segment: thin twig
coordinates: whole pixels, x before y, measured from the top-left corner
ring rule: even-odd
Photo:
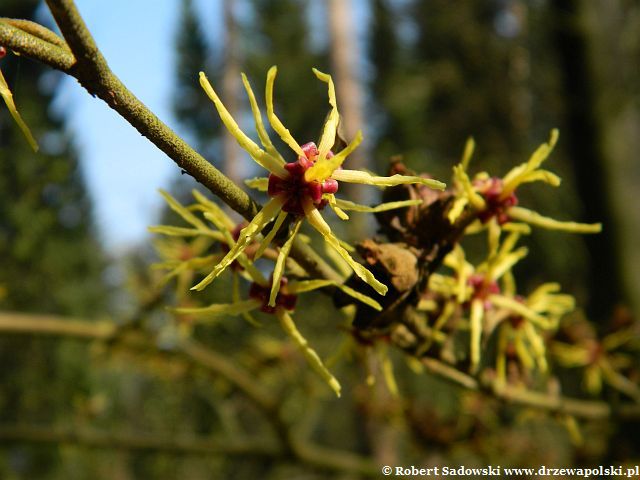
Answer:
[[[629,403],[615,406],[615,408],[603,401],[593,401],[573,398],[541,392],[532,391],[521,387],[498,383],[494,379],[481,381],[474,377],[436,359],[425,357],[420,360],[429,372],[452,383],[469,390],[482,391],[498,399],[514,405],[524,406],[556,413],[566,414],[585,419],[600,420],[615,418],[621,418],[636,419],[640,418],[640,404]]]
[[[69,48],[65,41],[52,31],[45,27],[35,22],[29,20],[8,18],[4,17],[5,18],[0,18],[0,22],[6,23],[56,46],[68,50]]]
[[[603,401],[591,401],[533,391],[518,387],[500,384],[492,380],[481,382],[476,378],[433,358],[422,358],[422,363],[430,373],[470,390],[482,391],[508,403],[576,416],[582,418],[600,420],[615,418],[640,418],[640,404],[624,404],[613,407]],[[21,334],[66,336],[86,339],[107,340],[116,329],[104,323],[93,323],[74,320],[68,321],[60,317],[41,315],[0,312],[0,332]],[[251,399],[263,410],[273,415],[276,411],[276,402],[267,392],[262,390],[252,380],[250,375],[239,367],[229,362],[222,356],[193,341],[188,341],[182,351],[182,355],[195,364],[225,378]],[[129,340],[123,339],[123,346],[140,347],[139,336],[133,335]]]

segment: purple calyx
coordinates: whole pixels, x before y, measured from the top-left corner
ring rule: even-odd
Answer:
[[[275,306],[268,306],[270,296],[271,286],[266,286],[253,282],[250,287],[249,296],[252,299],[259,300],[261,303],[260,310],[265,313],[274,314],[277,308],[282,308],[288,311],[294,311],[297,300],[297,295],[286,293],[286,286],[288,282],[285,276],[280,281],[280,289],[276,297]]]
[[[483,301],[485,310],[491,309],[492,305],[488,298],[492,294],[500,294],[500,289],[498,283],[494,280],[487,280],[484,274],[472,274],[467,280],[467,284],[473,288],[472,300],[479,299]]]
[[[514,191],[502,199],[503,187],[503,182],[501,178],[493,177],[482,182],[480,193],[486,202],[486,206],[484,210],[478,213],[478,217],[482,223],[488,222],[491,218],[495,217],[499,225],[503,225],[511,220],[508,214],[508,209],[518,204],[518,199]]]

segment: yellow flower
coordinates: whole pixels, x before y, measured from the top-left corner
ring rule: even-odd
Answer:
[[[470,349],[470,370],[475,371],[480,364],[481,356],[482,334],[493,329],[487,318],[487,312],[493,312],[499,308],[506,308],[539,322],[546,322],[546,318],[529,309],[512,298],[513,282],[511,270],[516,263],[527,255],[526,247],[515,248],[520,232],[512,232],[500,243],[500,229],[496,227],[490,229],[489,243],[489,254],[487,259],[476,267],[466,261],[464,251],[459,244],[444,258],[444,265],[453,270],[454,276],[432,274],[429,280],[428,290],[447,299],[434,328],[438,331],[453,313],[456,305],[464,305],[469,311]],[[498,282],[502,280],[502,289]]]
[[[560,318],[574,309],[575,301],[572,296],[560,293],[560,286],[556,283],[547,283],[540,286],[527,297],[521,297],[512,291],[492,298],[493,305],[499,309],[496,314],[498,318],[503,318],[506,314],[507,318],[500,322],[498,336],[496,370],[500,381],[506,381],[506,364],[511,346],[521,365],[527,370],[532,370],[537,366],[543,373],[548,370],[545,341],[542,332],[557,329]]]
[[[347,147],[335,154],[330,150],[335,142],[339,118],[334,84],[330,76],[313,68],[315,76],[328,86],[329,102],[331,109],[318,144],[308,143],[301,146],[291,135],[274,112],[273,89],[277,68],[272,66],[267,75],[266,96],[267,117],[272,128],[297,156],[297,160],[287,163],[268,137],[255,96],[245,75],[242,79],[250,101],[256,128],[262,147],[259,146],[242,131],[222,103],[204,74],[200,72],[200,83],[214,104],[225,126],[236,139],[240,146],[247,151],[253,160],[269,172],[268,178],[255,179],[248,182],[250,186],[266,191],[271,198],[262,209],[241,232],[233,248],[194,289],[201,290],[209,284],[237,258],[271,221],[275,219],[273,228],[262,240],[257,256],[269,245],[290,214],[293,218],[293,224],[287,240],[280,250],[273,275],[274,279],[268,305],[274,306],[283,273],[283,266],[302,223],[305,219],[348,264],[357,276],[374,288],[381,296],[387,292],[387,287],[376,279],[370,271],[354,260],[319,212],[327,204],[343,219],[348,218],[344,210],[365,211],[377,211],[417,204],[417,201],[395,202],[371,208],[334,198],[341,182],[358,183],[384,187],[402,184],[420,183],[435,188],[444,189],[445,185],[435,180],[411,176],[394,175],[390,177],[380,177],[361,171],[341,169],[342,164],[350,153],[360,144],[362,137],[360,131]]]
[[[613,332],[600,340],[596,338],[595,334],[587,335],[575,344],[555,341],[552,345],[552,352],[560,364],[567,368],[573,368],[580,367],[584,368],[583,382],[586,390],[593,395],[601,393],[603,382],[631,398],[640,403],[640,387],[620,372],[635,366],[633,357],[626,353],[618,350],[625,346],[629,350],[638,349],[638,345],[633,343],[638,339],[638,333],[636,325]]]
[[[454,223],[468,205],[476,211],[480,222],[484,225],[491,220],[501,225],[509,224],[513,221],[519,221],[543,228],[579,233],[597,233],[601,231],[601,223],[589,224],[559,221],[539,214],[531,210],[517,206],[518,202],[516,191],[521,184],[539,181],[558,187],[561,181],[559,177],[552,172],[540,168],[552,151],[558,139],[558,129],[553,129],[548,143],[543,144],[535,151],[527,162],[513,168],[502,178],[492,177],[486,172],[477,173],[472,182],[467,173],[468,165],[474,149],[474,142],[470,138],[465,147],[462,162],[454,168],[455,201],[448,214],[449,222]],[[477,224],[469,227],[478,228]]]

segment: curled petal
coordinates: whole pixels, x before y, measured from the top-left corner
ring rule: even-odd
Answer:
[[[200,72],[200,84],[214,104],[224,125],[242,148],[250,154],[250,155],[258,164],[272,173],[284,176],[286,173],[279,159],[274,157],[267,152],[263,150],[242,131],[221,101],[203,72]]]
[[[167,192],[163,190],[158,190],[172,210],[182,217],[185,221],[194,226],[196,229],[204,231],[209,230],[205,223],[183,206],[173,197]]]
[[[381,295],[385,295],[389,288],[377,280],[370,271],[353,259],[345,248],[341,245],[339,240],[333,234],[329,226],[322,217],[318,210],[307,202],[302,205],[304,206],[306,217],[309,222],[324,238],[327,243],[346,261],[356,274],[359,277],[373,288],[377,292]]]
[[[298,347],[305,357],[308,363],[340,398],[341,386],[335,377],[329,372],[316,352],[309,345],[307,341],[298,330],[291,316],[283,308],[276,308],[276,315],[280,321],[282,327],[285,331]]]
[[[522,247],[507,254],[500,254],[490,266],[490,279],[495,280],[501,278],[504,273],[512,268],[514,265],[528,254],[528,250],[526,247]]]
[[[335,88],[334,84],[330,75],[321,72],[314,68],[313,71],[317,78],[328,84],[328,88],[329,102],[332,107],[324,127],[318,147],[319,153],[319,162],[323,162],[327,157],[328,153],[335,142],[335,138],[339,120],[339,115],[337,107]]]
[[[517,354],[523,366],[527,370],[533,370],[535,367],[535,362],[523,340],[522,336],[516,336],[514,339],[514,346]]]
[[[209,214],[209,217],[216,227],[221,230],[228,230],[230,231],[234,229],[236,225],[223,210],[218,204],[208,199],[202,194],[193,188],[192,194],[198,203],[204,207],[204,211]]]
[[[521,221],[543,228],[568,232],[581,233],[599,233],[602,229],[602,223],[589,224],[573,222],[569,222],[560,221],[547,217],[541,215],[536,212],[520,207],[510,207],[507,212],[509,217]]]
[[[530,345],[539,368],[542,372],[546,372],[548,368],[546,357],[546,349],[544,343],[544,341],[540,335],[530,323],[525,323],[522,328],[524,329],[524,333]]]
[[[471,305],[470,326],[470,355],[471,371],[475,373],[480,363],[481,342],[482,326],[482,322],[484,315],[484,308],[483,301],[480,299],[473,300]]]
[[[238,240],[219,264],[215,266],[211,273],[205,277],[202,281],[193,287],[192,290],[202,290],[208,285],[242,253],[251,242],[272,219],[278,214],[282,207],[283,201],[280,197],[273,197],[252,220],[248,225],[241,230]]]
[[[408,207],[411,206],[416,206],[422,204],[422,200],[419,199],[415,200],[410,200],[390,202],[383,203],[372,207],[370,206],[362,205],[349,201],[340,199],[336,199],[336,206],[344,210],[368,213],[373,213]]]
[[[27,141],[35,153],[38,151],[39,147],[30,130],[20,115],[14,102],[12,93],[1,71],[0,72],[0,94],[8,108],[10,113],[14,120],[21,130]]]
[[[465,172],[467,169],[475,148],[475,140],[471,137],[467,139],[465,146],[461,163],[462,168]]]
[[[267,116],[272,127],[285,143],[299,156],[306,157],[304,152],[288,130],[284,126],[274,112],[273,93],[273,88],[277,70],[277,66],[272,66],[269,70],[267,75],[266,90],[266,94]],[[286,175],[278,175],[284,178]]]
[[[254,255],[254,259],[259,259],[270,244],[282,225],[287,216],[287,212],[281,211],[278,215],[275,222],[273,227],[269,233],[265,237],[260,244]]]
[[[463,169],[461,165],[453,166],[454,180],[461,186],[464,193],[473,207],[478,210],[483,210],[486,206],[485,199],[475,191],[467,174]]]
[[[389,177],[375,176],[363,171],[351,170],[335,170],[331,177],[338,181],[344,181],[350,183],[365,184],[386,187],[404,184],[421,184],[435,189],[442,190],[447,186],[444,183],[436,180],[415,176],[406,176],[398,174]]]
[[[347,220],[350,218],[349,217],[337,203],[339,199],[336,199],[335,195],[331,194],[328,194],[324,196],[328,201],[328,203],[331,208],[341,220]]]
[[[553,327],[547,318],[533,311],[526,305],[512,298],[507,297],[503,295],[493,294],[488,297],[488,300],[497,307],[506,309],[530,321],[543,329],[549,329]]]
[[[381,305],[371,298],[345,285],[329,280],[305,280],[307,281],[291,282],[287,287],[289,292],[294,293],[300,293],[314,290],[330,286],[336,287],[346,294],[375,309],[381,312],[382,308]]]
[[[503,190],[500,197],[503,199],[508,197],[523,181],[526,176],[538,168],[548,157],[557,142],[560,132],[556,129],[552,129],[549,142],[541,145],[533,154],[527,162],[518,166],[513,168],[503,179]]]
[[[237,316],[256,309],[260,307],[260,301],[252,299],[228,304],[215,304],[205,307],[190,307],[168,308],[169,311],[180,314],[187,314],[206,317],[207,318],[214,318],[225,315]]]
[[[256,177],[258,178],[248,179],[243,182],[249,187],[256,190],[263,192],[268,192],[268,185],[269,179],[265,177]]]
[[[257,132],[262,144],[270,155],[278,160],[281,165],[285,165],[285,161],[276,149],[270,139],[263,123],[261,113],[254,94],[246,75],[242,73],[242,80],[249,99],[254,119]]]
[[[451,224],[454,224],[455,222],[460,216],[464,210],[469,201],[469,199],[465,196],[461,196],[456,198],[453,204],[448,213],[448,219]]]
[[[561,178],[555,174],[547,170],[536,170],[536,171],[523,175],[521,178],[520,184],[533,182],[540,181],[551,185],[552,186],[556,187],[560,186],[561,182]]]
[[[180,227],[165,225],[159,225],[157,226],[151,226],[147,228],[148,232],[161,234],[169,236],[187,237],[191,237],[203,235],[210,237],[218,241],[224,241],[224,236],[220,232],[210,231],[204,231],[192,228]]]
[[[289,237],[280,249],[273,272],[273,277],[268,306],[275,307],[277,295],[279,291],[282,277],[284,272],[286,258],[287,258],[292,247],[293,242],[303,220],[298,220],[295,224]]]
[[[349,155],[359,146],[362,141],[362,132],[358,131],[354,139],[342,150],[331,158],[324,159],[321,155],[318,161],[310,168],[305,173],[305,180],[309,181],[316,180],[324,180],[332,176],[333,173],[340,167],[347,157]]]

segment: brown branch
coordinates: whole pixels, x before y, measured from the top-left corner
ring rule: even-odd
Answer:
[[[116,333],[120,334],[118,341],[120,345],[138,350],[148,350],[151,346],[148,338],[136,330],[120,332],[114,323],[106,322],[91,322],[75,320],[52,315],[44,315],[10,312],[0,312],[0,332],[46,336],[57,336],[77,338],[87,340],[110,340]],[[247,396],[260,408],[271,414],[277,410],[277,402],[269,393],[265,391],[252,379],[251,375],[222,356],[195,341],[190,340],[179,347],[179,353],[193,364],[224,378]]]

